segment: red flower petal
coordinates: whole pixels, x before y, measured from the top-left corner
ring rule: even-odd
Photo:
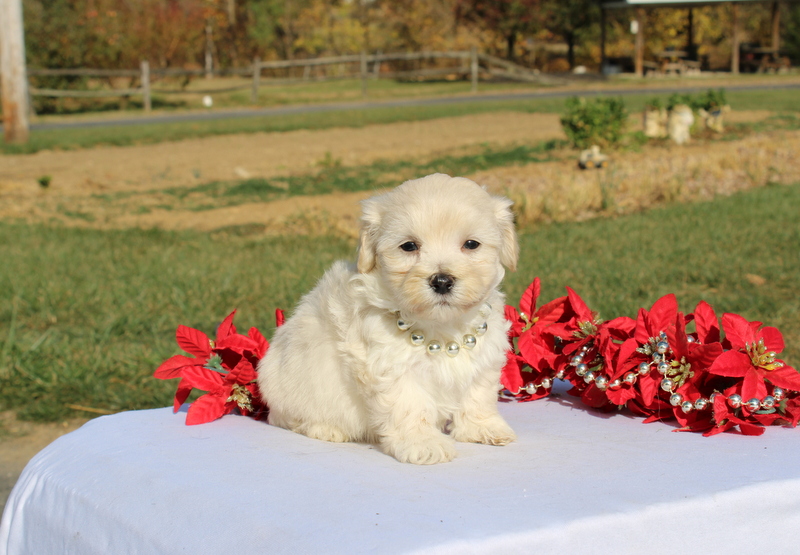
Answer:
[[[568,294],[568,298],[570,305],[579,321],[587,321],[592,320],[593,314],[581,297],[572,289],[570,287],[566,287]]]
[[[224,379],[221,374],[213,370],[195,366],[186,369],[183,376],[194,388],[213,393],[223,389]]]
[[[206,363],[205,359],[190,358],[183,355],[175,355],[164,362],[158,367],[154,373],[154,377],[160,379],[172,379],[180,376],[183,370],[188,367],[195,366],[201,366]]]
[[[694,316],[698,338],[703,343],[714,343],[720,341],[720,330],[717,317],[712,307],[706,301],[700,301],[695,309]]]
[[[648,314],[647,319],[650,337],[654,337],[661,332],[666,332],[671,325],[674,324],[678,311],[677,297],[673,294],[669,294],[662,297],[654,303]]]
[[[255,341],[249,337],[241,335],[237,333],[233,333],[216,342],[214,350],[218,352],[227,349],[242,355],[245,351],[256,352],[259,347]]]
[[[185,351],[197,357],[200,357],[205,359],[209,357],[211,352],[211,347],[208,336],[200,330],[181,325],[176,329],[176,339],[179,346]]]
[[[216,336],[217,342],[224,338],[232,334],[236,334],[236,329],[233,323],[234,315],[235,317],[236,310],[235,310],[229,314],[218,327],[216,332]]]
[[[790,366],[787,365],[764,374],[765,379],[775,386],[794,391],[800,391],[800,372]]]
[[[516,308],[509,305],[505,305],[504,310],[504,316],[507,321],[511,323],[511,327],[508,333],[510,337],[518,337],[523,329],[524,325],[520,318]]]
[[[744,376],[744,380],[742,386],[742,391],[741,395],[744,402],[754,398],[761,400],[767,395],[767,389],[762,376],[760,372],[753,367],[751,367]]]
[[[501,383],[503,387],[515,395],[523,387],[523,381],[521,377],[521,369],[519,360],[515,353],[511,350],[507,351],[507,358],[506,363],[501,372]]]
[[[182,405],[190,395],[193,387],[189,381],[185,379],[181,379],[175,394],[174,401],[174,412],[176,414]]]
[[[723,353],[717,358],[711,366],[708,371],[713,374],[722,376],[735,377],[743,377],[752,366],[752,363],[748,355],[738,351],[731,350]]]
[[[275,313],[276,319],[276,327],[279,327],[283,325],[285,321],[285,318],[284,311],[280,309],[276,309]]]
[[[777,328],[766,326],[760,330],[761,337],[764,339],[765,346],[768,351],[772,351],[779,353],[784,350],[785,346],[781,332]]]
[[[528,317],[533,317],[536,310],[537,301],[541,290],[540,280],[537,276],[532,283],[528,287],[522,295],[519,306],[521,312],[525,313]]]
[[[740,315],[728,313],[724,313],[722,319],[722,326],[725,332],[726,337],[735,348],[745,348],[746,344],[751,343],[755,343],[758,339],[757,335],[748,321]]]
[[[254,341],[256,345],[256,350],[254,353],[259,359],[263,357],[266,353],[269,347],[269,343],[266,339],[257,328],[253,327],[248,331],[248,337]]]
[[[227,396],[207,394],[197,399],[190,407],[187,414],[186,421],[186,425],[195,425],[210,422],[232,411],[232,407],[227,407],[226,402]]]
[[[256,372],[253,366],[246,358],[242,358],[238,363],[235,368],[233,368],[225,378],[225,383],[244,385],[251,382],[257,378]]]

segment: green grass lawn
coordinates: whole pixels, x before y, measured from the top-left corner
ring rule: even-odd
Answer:
[[[239,307],[237,322],[242,329],[255,326],[271,336],[275,307],[290,309],[335,259],[354,255],[355,242],[331,237],[243,237],[195,232],[125,231],[95,231],[0,223],[0,410],[15,410],[23,419],[54,420],[78,414],[66,406],[71,404],[113,411],[169,405],[176,383],[159,381],[150,376],[161,361],[179,352],[173,332],[180,323],[210,332],[230,310]],[[631,315],[670,291],[677,294],[683,311],[689,312],[701,298],[711,303],[720,313],[729,311],[779,327],[784,333],[789,364],[800,360],[800,229],[796,222],[800,184],[762,188],[704,203],[673,205],[619,218],[543,226],[520,236],[522,253],[519,271],[507,275],[506,288],[513,305],[535,275],[543,279],[543,301],[564,294],[564,285],[571,285],[603,318]],[[765,279],[761,286],[749,282],[747,274]]]

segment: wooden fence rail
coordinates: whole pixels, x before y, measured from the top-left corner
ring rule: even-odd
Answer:
[[[433,51],[408,53],[385,53],[352,55],[295,60],[263,61],[256,58],[250,67],[213,70],[212,74],[218,76],[236,75],[252,77],[251,84],[224,88],[183,90],[155,89],[151,87],[151,77],[187,77],[209,75],[205,69],[150,69],[148,61],[142,61],[139,70],[113,70],[82,68],[60,69],[44,69],[32,68],[27,71],[30,76],[130,77],[139,79],[140,86],[135,88],[117,88],[106,90],[71,90],[29,87],[31,96],[84,98],[142,96],[145,111],[151,111],[152,93],[163,94],[212,94],[251,89],[251,103],[257,104],[260,86],[267,84],[280,84],[304,81],[321,81],[337,79],[360,78],[363,98],[368,96],[368,80],[380,78],[421,78],[459,73],[470,78],[472,91],[477,92],[481,75],[548,85],[562,84],[563,80],[542,74],[490,55],[480,54],[474,49],[470,51]],[[460,60],[459,66],[392,70],[383,66],[390,62],[421,62],[439,60]],[[302,77],[264,77],[264,71],[288,70],[291,75],[291,69],[304,68]],[[323,68],[327,66],[339,66],[338,72],[313,75],[315,68]]]

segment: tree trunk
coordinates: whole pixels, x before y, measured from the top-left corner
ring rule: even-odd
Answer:
[[[570,70],[574,69],[575,65],[575,38],[576,38],[574,33],[566,33],[565,38],[567,42],[568,48],[568,52],[567,56],[569,68]]]
[[[507,60],[512,61],[516,60],[514,55],[516,40],[516,34],[517,33],[513,32],[506,36],[507,46]]]

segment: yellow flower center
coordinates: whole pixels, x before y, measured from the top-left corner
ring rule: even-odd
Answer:
[[[754,366],[770,371],[783,367],[784,363],[776,359],[777,355],[774,351],[768,351],[764,343],[764,339],[760,339],[756,342],[745,345],[746,350]]]

